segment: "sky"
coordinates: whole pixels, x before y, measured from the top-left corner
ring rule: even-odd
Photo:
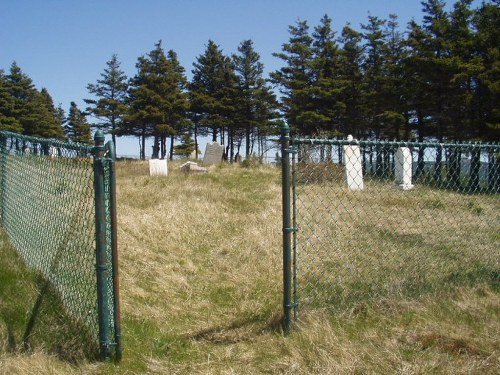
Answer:
[[[86,88],[89,83],[95,83],[100,77],[112,55],[117,54],[123,70],[128,77],[135,75],[137,59],[154,49],[154,44],[161,40],[165,51],[174,50],[186,71],[186,75],[190,80],[193,61],[204,52],[209,39],[217,43],[225,55],[236,53],[238,46],[243,40],[252,39],[256,50],[260,55],[266,74],[282,67],[282,61],[272,56],[289,39],[288,26],[294,24],[299,20],[306,20],[312,29],[326,13],[332,19],[334,28],[338,33],[348,22],[356,30],[361,31],[360,24],[367,23],[368,14],[387,19],[390,13],[398,15],[401,30],[405,30],[407,22],[413,18],[420,23],[422,16],[420,0],[186,0],[0,0],[0,68],[7,72],[14,60],[34,82],[38,89],[45,87],[51,95],[56,105],[61,104],[67,113],[71,101],[76,102],[80,109],[85,109],[84,98],[92,98]],[[117,143],[118,155],[137,156],[139,152],[137,139],[119,139]],[[446,1],[450,7],[454,1]]]

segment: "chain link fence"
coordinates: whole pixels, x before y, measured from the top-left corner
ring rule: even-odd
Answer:
[[[101,133],[96,137],[96,147],[53,140],[41,139],[0,131],[0,150],[2,183],[1,196],[1,225],[28,268],[38,271],[47,282],[41,291],[36,305],[40,304],[48,286],[56,291],[69,316],[80,326],[84,326],[99,348],[101,357],[105,358],[109,356],[111,349],[115,349],[115,356],[121,356],[119,341],[119,322],[118,285],[116,259],[116,222],[114,196],[114,157],[112,147],[103,145],[104,138]],[[101,215],[97,210],[101,205],[104,209]],[[101,180],[104,188],[95,183]],[[35,309],[30,324],[34,323]],[[28,327],[25,339],[30,335]],[[99,291],[99,279],[102,285]]]
[[[452,286],[500,282],[500,145],[415,143],[411,142],[378,142],[346,140],[288,139],[284,134],[283,141],[284,194],[291,189],[290,199],[284,199],[284,214],[288,204],[290,220],[284,220],[284,256],[289,258],[284,263],[285,279],[285,319],[300,308],[315,308],[346,309],[368,300],[396,296],[410,297],[446,289]]]

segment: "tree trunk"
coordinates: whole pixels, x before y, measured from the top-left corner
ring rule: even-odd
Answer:
[[[169,156],[169,160],[171,161],[173,160],[174,148],[174,137],[175,139],[174,135],[171,135],[170,140],[170,145]]]

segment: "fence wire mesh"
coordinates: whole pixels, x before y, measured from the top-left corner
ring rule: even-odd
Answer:
[[[58,294],[64,307],[77,324],[88,329],[88,334],[98,344],[99,336],[98,296],[96,286],[96,232],[94,174],[93,159],[94,147],[90,146],[36,138],[0,131],[1,146],[0,144],[2,186],[1,197],[1,223],[11,242],[28,267],[39,272]],[[113,281],[110,276],[107,281],[107,292],[109,301],[113,301]],[[111,309],[107,320],[111,326],[115,323]],[[111,223],[106,223],[108,233],[112,233]],[[111,264],[111,250],[107,254],[107,261]]]
[[[500,145],[456,145],[412,143],[296,139],[292,143],[292,197],[294,272],[294,306],[307,307],[347,308],[366,300],[396,296],[414,296],[447,288],[453,285],[469,285],[473,283],[500,283]]]

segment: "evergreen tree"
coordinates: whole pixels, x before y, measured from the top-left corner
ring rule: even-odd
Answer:
[[[211,40],[209,40],[204,54],[197,57],[196,61],[193,65],[194,69],[192,70],[193,76],[190,86],[190,93],[191,111],[196,118],[196,124],[209,131],[212,135],[212,141],[216,141],[219,133],[222,135],[225,128],[234,125],[235,108],[237,99],[237,79],[234,70],[233,64],[230,58],[224,55],[217,44]]]
[[[127,117],[127,134],[141,137],[141,158],[145,160],[145,153],[144,146],[146,137],[154,137],[152,158],[166,157],[166,138],[175,135],[179,129],[188,107],[187,97],[185,91],[186,81],[183,68],[179,64],[175,52],[169,51],[168,58],[165,54],[160,41],[156,44],[154,49],[145,57],[140,57],[136,66],[138,70],[136,76],[132,78],[129,91],[129,113]],[[173,151],[171,146],[171,157]]]
[[[196,151],[195,144],[195,143],[189,132],[187,132],[182,136],[181,140],[181,144],[174,147],[176,156],[177,155],[179,155],[187,158],[188,157],[192,154],[195,149]]]
[[[15,101],[13,96],[11,94],[11,88],[9,87],[10,83],[6,78],[3,71],[0,69],[0,130],[6,130],[19,133],[22,133],[23,129],[22,126],[16,117]]]
[[[376,139],[380,139],[382,134],[382,128],[383,98],[384,94],[383,89],[387,75],[387,67],[386,54],[387,56],[385,41],[386,36],[383,29],[386,22],[378,17],[369,15],[368,19],[368,23],[361,26],[364,31],[363,37],[366,41],[365,46],[365,58],[363,63],[364,79],[364,104],[367,124],[368,128],[366,129],[367,135]]]
[[[319,131],[331,135],[339,135],[341,126],[340,123],[342,115],[345,113],[345,103],[342,102],[341,93],[343,88],[340,78],[340,52],[331,23],[332,19],[325,15],[321,20],[319,26],[315,27],[313,34],[313,60],[311,65],[313,74],[313,82],[312,97],[317,125]]]
[[[446,111],[449,106],[450,99],[448,95],[452,78],[452,66],[453,62],[449,48],[449,39],[450,25],[448,13],[445,10],[445,3],[441,0],[429,0],[422,2],[424,15],[423,24],[423,29],[425,37],[424,42],[424,46],[426,49],[426,58],[423,62],[423,71],[427,84],[427,88],[433,100],[428,103],[431,113],[431,123],[433,134],[441,143],[448,134],[450,123],[449,119],[446,115]]]
[[[116,54],[113,54],[110,60],[106,63],[107,67],[101,75],[101,79],[97,80],[97,84],[88,84],[87,89],[89,93],[95,95],[98,99],[84,99],[89,106],[86,110],[98,119],[99,123],[95,126],[112,135],[112,141],[116,146],[116,135],[123,122],[123,119],[127,111],[126,99],[128,86],[126,74],[120,69],[120,63]]]
[[[361,67],[363,56],[363,49],[361,45],[362,35],[347,24],[342,31],[340,41],[342,48],[340,51],[340,74],[341,90],[340,99],[345,109],[340,121],[341,127],[340,132],[344,134],[351,134],[358,138],[362,138],[364,135],[362,131],[365,120],[362,103],[363,75]]]
[[[244,40],[238,48],[240,55],[234,55],[233,58],[236,72],[238,76],[238,83],[239,91],[236,118],[237,123],[242,125],[245,137],[245,157],[249,158],[252,152],[254,136],[265,136],[268,128],[273,118],[276,117],[275,110],[277,104],[273,93],[263,77],[263,65],[260,61],[260,56],[253,48],[253,42],[250,40]],[[231,155],[234,154],[231,147]]]
[[[61,139],[65,138],[63,123],[61,120],[59,111],[54,105],[53,100],[46,88],[42,88],[39,94],[35,96],[34,105],[34,111],[39,113],[38,124],[39,130],[37,135],[44,138]]]
[[[86,119],[86,115],[80,110],[75,102],[71,102],[70,107],[66,121],[65,130],[66,135],[69,140],[73,142],[91,144],[92,142],[91,128],[89,124]]]
[[[296,26],[289,26],[289,31],[290,35],[289,42],[282,45],[282,52],[272,54],[284,61],[286,65],[281,69],[270,74],[271,81],[280,87],[282,107],[286,120],[294,132],[303,135],[310,135],[318,132],[316,121],[317,119],[311,99],[312,93],[313,74],[312,69],[313,51],[312,47],[313,39],[309,34],[309,27],[306,21],[297,21]]]
[[[23,133],[27,135],[49,138],[63,138],[64,134],[61,125],[58,121],[52,99],[45,88],[40,92],[36,89],[30,77],[23,73],[20,67],[15,62],[11,65],[10,74],[5,76],[6,84],[4,85],[11,97],[10,106],[10,117],[16,119],[22,127]]]
[[[37,135],[37,123],[36,118],[32,112],[32,103],[37,94],[37,91],[30,77],[23,73],[21,69],[16,62],[13,62],[10,68],[10,72],[6,77],[8,83],[9,93],[13,100],[12,117],[16,118],[23,128],[23,133],[27,135]]]
[[[484,140],[499,142],[500,136],[500,27],[500,1],[494,0],[488,3],[483,3],[477,11],[473,19],[473,26],[477,31],[476,42],[477,54],[480,59],[481,66],[481,71],[478,76],[477,88],[475,88],[474,111],[477,115],[480,127],[476,134]]]
[[[407,97],[409,88],[406,84],[407,80],[403,66],[403,62],[407,55],[405,47],[405,41],[402,34],[398,29],[397,15],[391,14],[387,22],[385,32],[385,76],[382,82],[382,88],[381,102],[383,112],[379,114],[383,136],[398,140],[403,139],[408,140],[410,136],[409,119]]]

